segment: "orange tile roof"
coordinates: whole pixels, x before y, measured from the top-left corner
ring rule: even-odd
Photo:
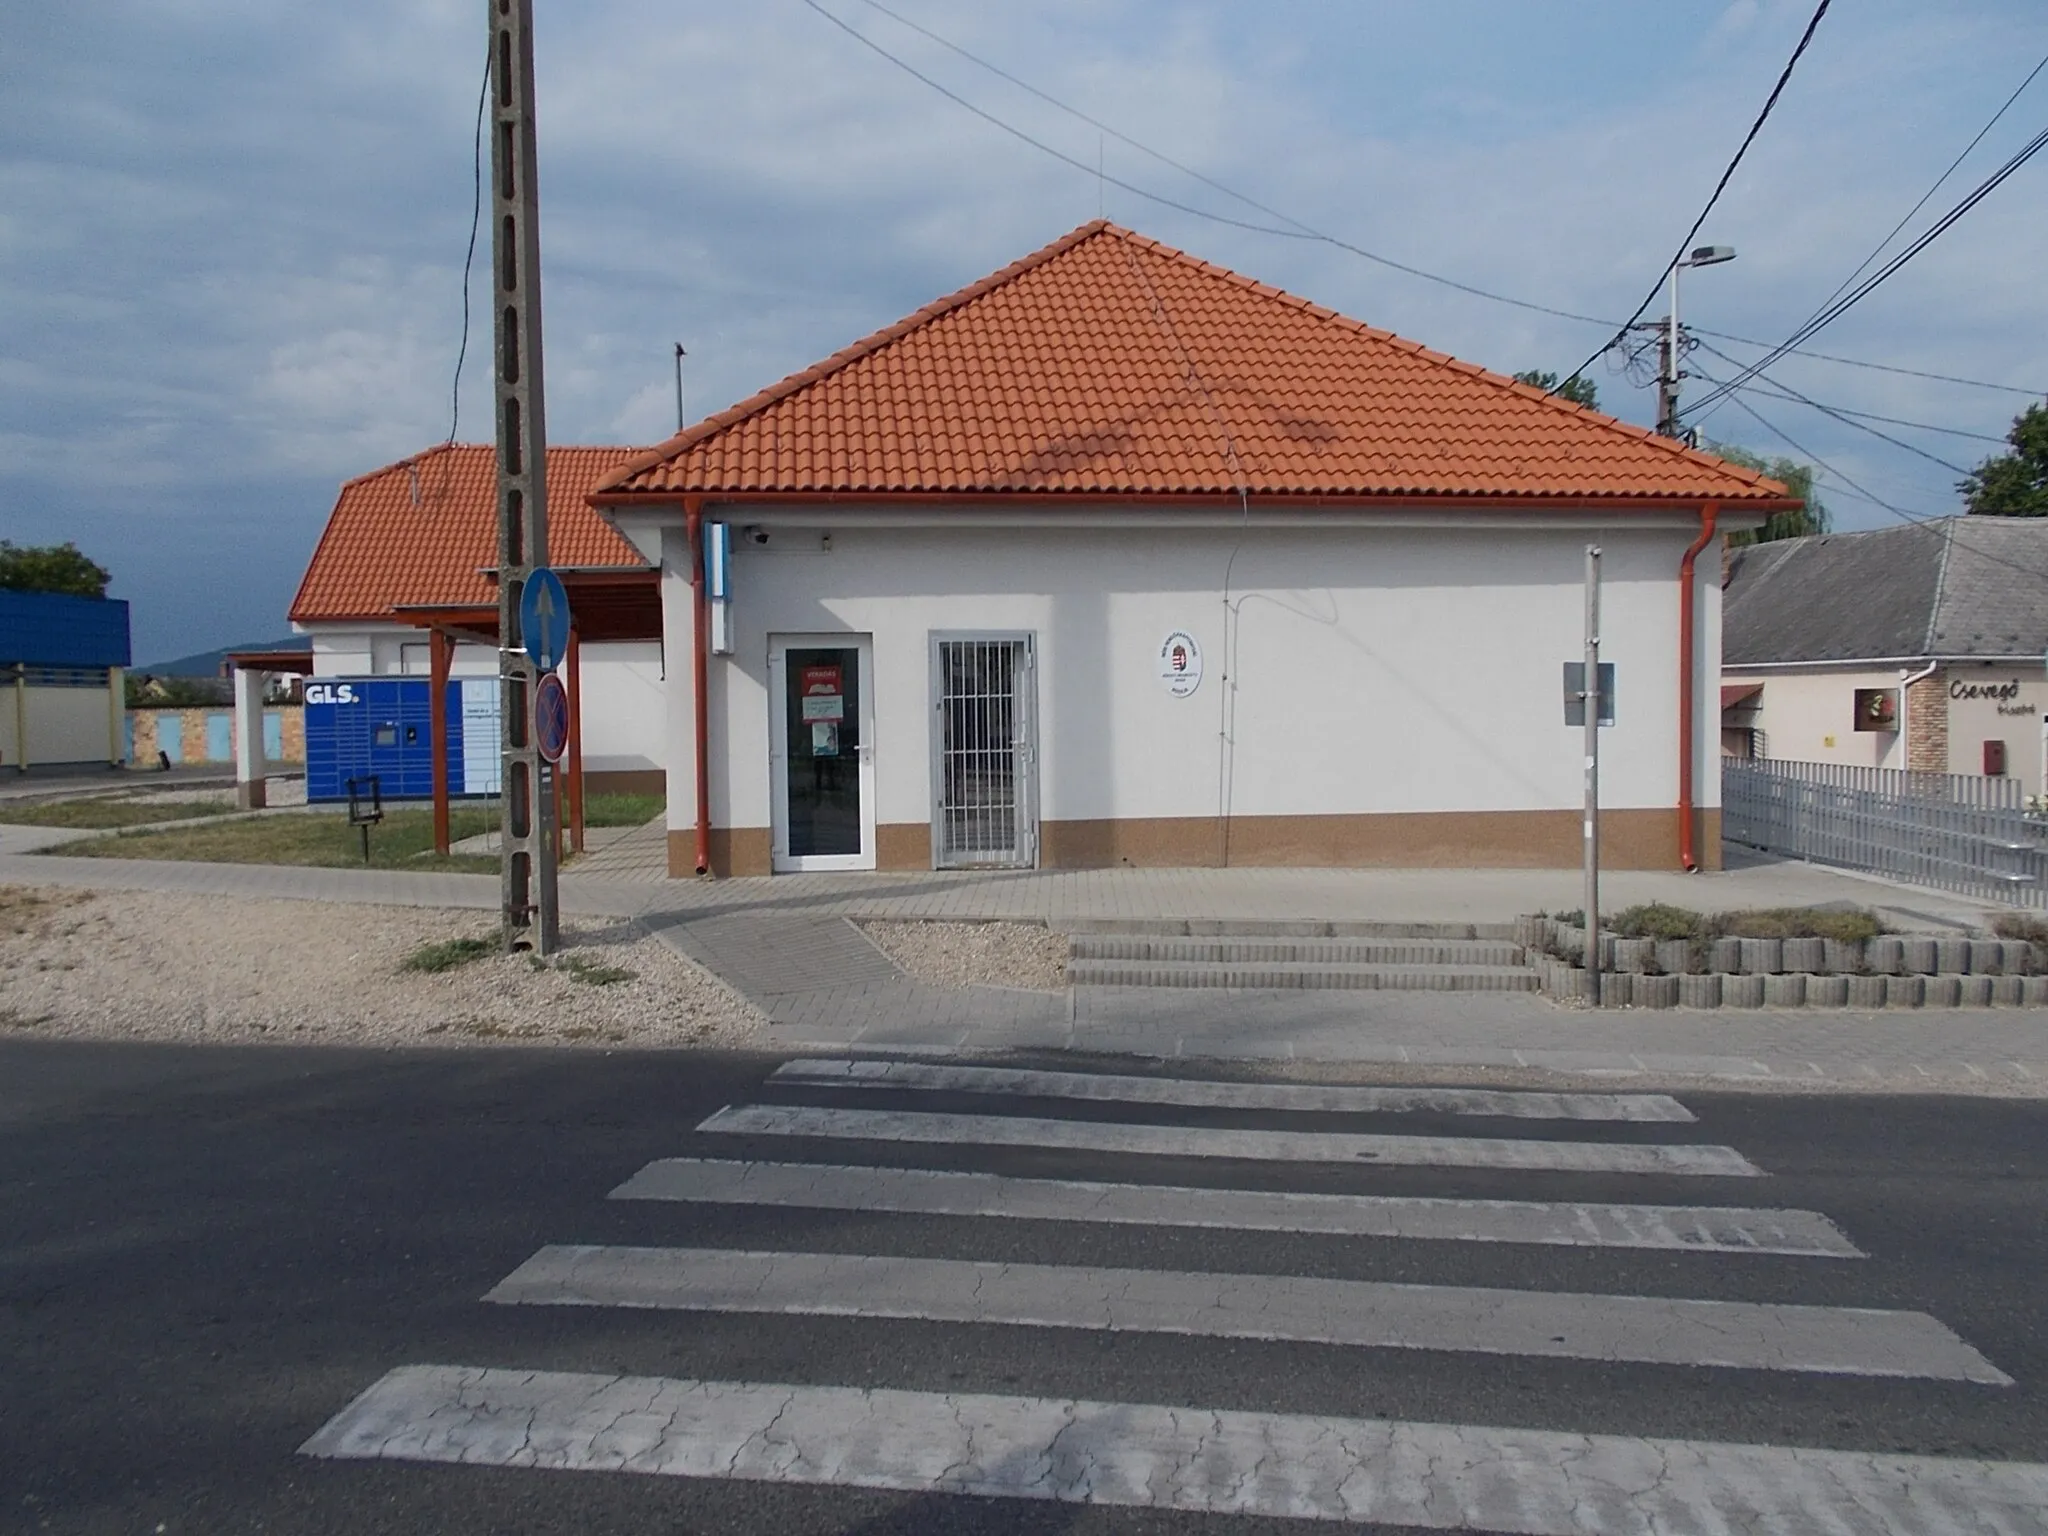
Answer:
[[[497,566],[495,450],[487,445],[459,444],[438,446],[345,483],[289,612],[294,622],[392,618],[394,608],[421,605],[494,605],[497,589],[482,573]],[[555,566],[646,568],[638,553],[591,509],[587,499],[597,482],[644,452],[630,447],[550,446],[547,461],[550,560]]]
[[[1260,496],[1642,498],[1770,503],[1787,494],[1777,482],[1211,265],[1100,220],[674,437],[600,483],[606,500],[681,493],[1042,493]]]

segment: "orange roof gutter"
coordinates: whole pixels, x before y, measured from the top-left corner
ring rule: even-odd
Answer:
[[[1680,662],[1678,819],[1680,860],[1685,871],[1694,872],[1700,867],[1695,847],[1694,780],[1696,692],[1695,629],[1695,560],[1715,537],[1720,509],[1718,503],[1708,502],[1700,511],[1700,533],[1682,556],[1680,574]]]

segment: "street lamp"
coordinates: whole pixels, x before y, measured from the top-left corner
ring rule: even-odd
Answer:
[[[1661,347],[1659,416],[1657,430],[1660,434],[1675,438],[1681,436],[1677,405],[1679,380],[1684,376],[1680,369],[1681,350],[1679,316],[1679,272],[1681,268],[1717,265],[1735,259],[1736,251],[1730,246],[1711,245],[1696,247],[1686,256],[1673,262],[1670,272],[1670,289],[1667,333]]]

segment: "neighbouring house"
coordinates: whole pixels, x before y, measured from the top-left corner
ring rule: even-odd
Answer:
[[[1748,529],[1792,503],[1778,483],[1098,221],[701,423],[602,477],[591,499],[661,572],[670,872],[736,874],[848,868],[1338,865],[1574,866],[1582,853],[1583,732],[1566,724],[1563,665],[1582,656],[1586,547],[1601,548],[1603,656],[1617,667],[1615,724],[1603,735],[1603,835],[1610,864],[1648,869],[1719,863],[1718,783],[1711,743],[1720,679],[1719,530]]]
[[[1723,594],[1723,750],[1740,756],[2019,779],[2030,796],[2044,792],[2044,718],[2048,697],[2048,520],[1959,516],[1860,532],[1826,534],[1732,550]]]
[[[441,722],[464,794],[495,794],[498,785],[496,457],[489,445],[440,445],[344,484],[289,612],[293,627],[311,638],[310,662],[235,656],[244,693],[257,700],[267,666],[306,667],[308,795],[335,799],[351,741],[361,736],[362,762],[381,769],[386,794],[425,794],[432,775],[433,710],[427,701],[437,677],[444,696]],[[594,513],[586,498],[596,483],[643,451],[618,447],[555,446],[546,453],[550,559],[569,592],[573,621],[566,677],[577,714],[569,776],[594,791],[661,793],[666,759],[658,573]],[[339,728],[332,715],[338,698],[355,707]]]
[[[120,764],[125,756],[124,670],[131,661],[129,611],[127,601],[0,588],[0,716],[0,766],[19,770],[63,765]]]

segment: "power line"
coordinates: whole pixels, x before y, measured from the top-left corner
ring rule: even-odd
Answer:
[[[1216,214],[1165,197],[1131,183],[1102,175],[1100,165],[1088,165],[1047,145],[934,81],[812,0],[804,2],[896,67],[978,116],[1064,164],[1155,203],[1203,219],[1253,231],[1316,241],[1408,276],[1503,305],[1618,332],[1622,329],[1614,321],[1498,292],[1401,261],[1328,233],[1198,170],[1077,107],[878,0],[861,0],[870,8],[951,53],[1134,150],[1290,228],[1274,229]],[[1791,348],[1790,354],[1835,364],[2032,397],[2047,391]],[[1694,326],[1693,333],[1769,351],[1774,343]]]
[[[1839,317],[1911,261],[2048,144],[2048,130],[2042,131],[1932,226],[1871,275],[1792,333],[1788,340],[1761,359],[1746,366],[1736,378],[1693,404],[1692,410],[1699,411],[1777,360],[1789,347],[1813,335]]]
[[[1987,443],[2005,445],[2007,439],[1990,434],[1943,426],[1843,407],[1836,406],[1829,409],[1839,415],[1965,438]],[[1754,381],[1743,388],[1752,389],[1768,398],[1794,403],[1817,404],[1779,384],[1767,375],[1761,375],[1764,385]],[[1716,355],[1732,362],[1726,355],[1716,351]]]
[[[461,339],[451,387],[451,424],[446,442],[450,446],[455,442],[459,427],[460,381],[465,362],[471,322],[470,281],[480,224],[481,207],[483,127],[491,77],[490,52],[488,48],[477,105],[473,141],[473,200],[472,221],[464,264]]]
[[[1857,266],[1822,302],[1823,310],[1857,280],[1945,183],[1997,124],[2044,68],[2048,68],[2048,55],[2044,55],[1992,116],[1912,207]]]
[[[1959,475],[1967,475],[1969,470],[1853,418],[1851,414],[1821,403],[1759,371],[1754,377],[1763,379],[1775,386],[1782,398],[1788,398],[1936,464]],[[1739,369],[1743,366],[1734,359],[1705,343],[1699,343],[1708,351]]]
[[[1619,343],[1655,298],[1664,278],[1686,254],[1696,236],[1780,98],[1799,60],[1808,47],[1821,20],[1829,8],[1831,0],[1820,1],[1762,108],[1725,169],[1710,196],[1670,260],[1650,286],[1643,299],[1607,342],[1586,359],[1569,377],[1578,376],[1605,352]]]

